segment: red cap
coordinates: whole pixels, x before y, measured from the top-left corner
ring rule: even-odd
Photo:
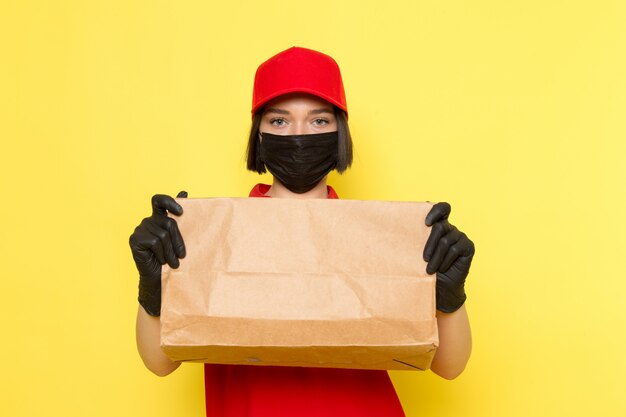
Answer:
[[[260,65],[256,72],[253,91],[252,114],[256,112],[268,101],[281,95],[294,92],[302,92],[315,95],[335,105],[347,113],[347,106],[343,84],[339,67],[335,60],[329,56],[313,50],[299,47],[292,47],[272,57]]]

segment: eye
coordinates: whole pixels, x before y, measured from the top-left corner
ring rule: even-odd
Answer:
[[[318,126],[324,126],[329,124],[329,121],[326,119],[322,118],[318,118],[313,120],[313,124],[317,125]]]
[[[270,120],[270,124],[274,126],[283,126],[286,124],[286,120],[282,118],[274,118]]]

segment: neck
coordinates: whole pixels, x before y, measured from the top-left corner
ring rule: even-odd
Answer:
[[[301,194],[292,192],[279,181],[274,178],[272,185],[266,194],[273,198],[298,198],[302,199],[309,198],[315,198],[324,199],[328,198],[327,181],[327,177],[324,177],[313,189]]]

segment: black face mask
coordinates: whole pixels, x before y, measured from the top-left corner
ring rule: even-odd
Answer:
[[[313,188],[332,170],[336,167],[338,155],[338,131],[325,133],[301,135],[275,135],[267,133],[261,133],[262,139],[259,144],[259,157],[273,176],[283,184],[291,191],[299,194],[307,192]]]

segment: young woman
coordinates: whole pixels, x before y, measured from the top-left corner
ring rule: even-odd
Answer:
[[[347,106],[339,67],[331,57],[309,49],[293,47],[276,55],[258,67],[255,79],[252,110],[253,120],[248,146],[247,169],[261,173],[267,169],[273,176],[272,185],[258,184],[250,191],[250,197],[281,198],[339,198],[327,181],[327,174],[334,169],[343,172],[352,164],[352,143],[347,121]],[[381,416],[392,417],[405,415],[386,371],[205,364],[205,384],[207,416]],[[447,379],[453,379],[462,372],[470,356],[471,336],[465,305],[464,283],[474,254],[474,246],[466,236],[448,222],[451,207],[446,203],[437,203],[426,217],[426,224],[433,227],[422,257],[428,262],[427,271],[437,275],[437,316],[440,344],[431,366],[432,371]],[[147,368],[159,376],[165,376],[177,369],[180,364],[169,360],[160,349],[160,281],[161,265],[179,266],[179,258],[185,257],[185,246],[175,221],[167,216],[168,211],[176,215],[182,215],[182,208],[168,195],[155,195],[152,199],[153,214],[141,222],[129,239],[132,253],[140,274],[139,301],[136,328],[138,350]],[[177,197],[187,197],[186,192],[181,192]]]

